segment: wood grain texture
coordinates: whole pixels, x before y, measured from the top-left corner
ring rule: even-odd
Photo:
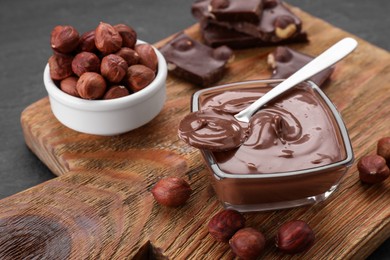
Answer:
[[[199,88],[170,75],[167,81],[167,101],[162,112],[148,124],[127,134],[111,137],[92,136],[75,132],[60,124],[51,113],[48,97],[40,100],[30,106],[22,113],[21,122],[27,146],[59,177],[35,187],[0,201],[0,229],[4,235],[0,239],[0,257],[7,259],[49,258],[55,256],[59,259],[138,259],[151,254],[158,259],[234,259],[228,245],[214,241],[207,233],[207,224],[210,218],[222,208],[214,195],[208,180],[208,172],[198,151],[186,145],[178,139],[176,131],[179,119],[189,112],[191,94]],[[316,232],[316,243],[307,253],[292,258],[299,259],[358,259],[367,256],[390,236],[390,180],[381,185],[367,186],[360,183],[354,164],[343,180],[339,188],[327,201],[311,206],[292,209],[257,213],[245,213],[248,226],[256,227],[267,236],[267,244],[263,259],[290,259],[290,256],[279,253],[273,245],[273,238],[279,225],[287,220],[300,219],[307,221]],[[355,52],[337,65],[331,79],[323,89],[339,109],[349,130],[356,158],[375,152],[377,139],[390,135],[390,54],[358,38],[359,46]],[[265,57],[274,47],[235,51],[236,59],[231,65],[228,72],[220,83],[266,78],[270,76]],[[304,26],[310,37],[310,43],[290,45],[295,49],[311,55],[316,55],[343,37],[351,35],[294,7],[294,12],[302,18]],[[168,209],[155,204],[149,189],[163,176],[181,176],[187,179],[194,191],[187,204],[177,209]],[[199,26],[195,25],[185,31],[199,40]],[[155,44],[161,46],[167,39]]]

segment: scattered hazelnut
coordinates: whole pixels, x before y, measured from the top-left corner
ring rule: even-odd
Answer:
[[[48,63],[49,63],[50,75],[53,80],[61,80],[66,78],[72,75],[73,74],[72,67],[72,63],[73,57],[69,55],[59,53],[55,53],[49,58]]]
[[[119,83],[125,76],[127,72],[128,66],[126,62],[123,58],[119,56],[114,54],[111,54],[106,56],[102,59],[101,66],[100,70],[102,75],[111,82],[115,83]]]
[[[234,254],[241,259],[255,259],[259,257],[263,251],[265,246],[266,240],[263,234],[255,229],[248,227],[249,228],[244,228],[237,231],[229,241],[229,244]]]
[[[88,72],[99,72],[100,68],[100,60],[94,53],[88,52],[79,52],[74,58],[72,62],[72,69],[74,73],[78,76],[81,76],[83,73]]]
[[[95,52],[97,49],[95,45],[95,30],[91,30],[91,31],[86,32],[81,35],[80,40],[79,46],[78,48],[79,52],[84,52],[82,51],[91,52]]]
[[[138,53],[139,57],[139,63],[149,68],[155,72],[157,71],[158,59],[156,54],[152,46],[148,44],[140,44],[135,46],[135,51]]]
[[[135,30],[129,26],[124,24],[118,24],[113,27],[118,31],[122,38],[123,41],[121,46],[131,48],[133,49],[136,43],[137,39],[137,34]]]
[[[381,156],[385,159],[388,166],[389,168],[390,166],[390,137],[384,137],[380,139],[377,144],[377,154]]]
[[[357,166],[359,173],[360,180],[365,183],[369,184],[373,184],[382,182],[390,176],[390,171],[387,165],[386,166],[386,161],[382,156],[378,155],[366,155],[368,156],[363,156],[359,161],[357,165]]]
[[[126,96],[130,94],[128,90],[125,86],[120,85],[116,85],[111,87],[110,88],[105,94],[103,97],[103,99],[113,99],[122,97]]]
[[[98,50],[102,52],[105,56],[106,55],[117,52],[122,46],[122,38],[118,31],[114,28],[114,27],[107,23],[101,22],[97,27],[95,31],[95,44]]]
[[[138,64],[139,60],[139,56],[137,52],[136,51],[132,49],[127,47],[123,47],[117,52],[115,54],[121,57],[127,62],[128,66],[129,66],[133,65]]]
[[[224,9],[228,7],[230,3],[229,0],[211,0],[209,6],[209,11],[220,9]]]
[[[238,230],[245,226],[245,219],[243,215],[237,211],[231,209],[227,209],[218,213],[212,217],[208,225],[208,230],[211,235],[218,241],[223,242],[227,242],[234,234]]]
[[[62,80],[61,79],[60,85],[60,89],[64,92],[70,95],[77,97],[79,97],[79,95],[77,91],[76,85],[77,85],[78,78],[73,76],[66,78]]]
[[[293,35],[294,35],[297,30],[297,27],[294,20],[291,16],[283,15],[282,16],[278,16],[275,20],[274,24],[275,28],[275,33],[277,37],[281,39],[285,39],[289,38]]]
[[[137,65],[130,66],[127,71],[127,80],[129,84],[129,88],[136,92],[144,88],[148,85],[153,81],[155,77],[155,73],[149,68],[143,65],[141,65],[137,64]]]
[[[308,224],[301,220],[293,220],[288,222],[287,222],[280,226],[277,233],[275,241],[276,243],[276,247],[281,251],[288,254],[295,254],[300,253],[310,248],[314,244],[315,236],[313,231]]]
[[[66,25],[64,26],[59,25],[55,27],[54,28],[51,33],[51,45],[52,49],[58,52],[67,54],[72,52],[78,47],[79,41],[79,33],[74,27]]]
[[[106,83],[103,77],[99,74],[95,72],[85,72],[85,73],[81,75],[77,82],[76,88],[80,96],[81,97],[87,99],[97,99],[103,97],[104,94],[106,90]]]
[[[151,191],[155,199],[159,204],[169,207],[177,207],[185,204],[185,203],[189,198],[192,192],[189,184],[183,179],[175,177],[168,177],[158,181]]]

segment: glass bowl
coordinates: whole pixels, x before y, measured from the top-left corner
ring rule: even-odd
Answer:
[[[200,150],[209,169],[211,182],[218,198],[226,208],[231,208],[242,212],[249,211],[261,211],[288,208],[310,204],[325,200],[335,191],[346,172],[353,162],[354,156],[347,130],[340,115],[335,106],[320,88],[312,82],[308,81],[296,86],[284,95],[264,107],[260,111],[273,113],[277,110],[296,119],[300,121],[295,125],[302,125],[300,136],[289,140],[275,139],[268,148],[256,148],[249,151],[245,144],[235,150],[222,152],[212,152],[208,150]],[[252,102],[276,84],[283,80],[258,80],[235,83],[199,90],[193,94],[191,108],[193,112],[215,106],[220,108],[221,104],[229,109],[238,109],[230,113],[235,113]],[[251,101],[247,104],[239,104],[245,96],[251,96]],[[287,124],[286,129],[290,129],[294,123],[291,119],[286,119]],[[233,105],[231,97],[239,103]],[[267,131],[273,131],[271,126]]]

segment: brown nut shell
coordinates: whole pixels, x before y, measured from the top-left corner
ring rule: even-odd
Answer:
[[[66,54],[73,52],[78,46],[80,37],[78,32],[75,28],[71,26],[65,25],[63,26],[59,25],[55,27],[54,27],[51,33],[51,37],[50,41],[52,49],[58,52]]]
[[[95,45],[95,30],[91,30],[91,31],[86,32],[81,35],[78,49],[80,53],[81,52],[85,51],[88,52],[96,52],[97,50],[97,49]]]
[[[74,58],[72,62],[72,69],[74,73],[78,76],[81,76],[83,73],[88,72],[99,72],[100,70],[100,60],[94,53],[88,52],[79,52]]]
[[[122,46],[122,38],[118,31],[112,26],[111,25],[107,23],[101,22],[97,27],[95,30],[95,44],[98,50],[102,52],[105,56],[106,55],[117,52]]]
[[[245,260],[248,259],[257,259],[262,253],[264,251],[266,240],[263,234],[257,230],[253,228],[247,227],[249,228],[244,228],[237,231],[229,241],[229,244],[234,254],[240,258]]]
[[[107,91],[103,97],[103,99],[114,99],[126,96],[130,94],[128,89],[124,86],[120,85],[114,85],[116,86],[111,86],[108,91]]]
[[[154,187],[152,188],[151,192],[156,201],[160,204],[169,207],[177,207],[183,205],[189,198],[192,192],[189,184],[183,179],[175,177],[168,177],[158,181]]]
[[[73,58],[72,56],[59,53],[55,53],[50,57],[48,61],[49,65],[50,75],[53,80],[61,80],[73,75],[72,66],[72,62]]]
[[[77,82],[76,88],[80,96],[81,97],[85,99],[97,99],[102,98],[106,90],[106,83],[104,79],[100,74],[93,72],[87,72],[83,74],[82,74]]]
[[[131,27],[127,25],[123,24],[118,24],[113,27],[118,31],[122,38],[123,41],[121,46],[131,48],[133,49],[136,43],[137,39],[137,34],[135,30]]]
[[[276,246],[279,250],[285,253],[290,254],[295,254],[300,253],[307,250],[314,244],[315,236],[314,232],[307,223],[301,220],[293,220],[285,223],[279,227],[275,240]]]
[[[128,87],[135,92],[136,92],[144,88],[148,85],[153,81],[155,77],[155,73],[149,68],[143,65],[134,65],[129,67],[127,71],[127,81],[129,85]]]
[[[113,83],[119,83],[125,76],[127,72],[128,66],[126,62],[123,58],[119,56],[114,54],[112,54],[105,56],[102,60],[100,70],[102,75],[108,80]]]
[[[79,95],[77,91],[76,85],[77,85],[78,78],[73,76],[66,78],[62,80],[61,79],[60,85],[60,89],[64,92],[70,95],[77,97],[79,97]]]
[[[388,166],[389,168],[390,166],[390,137],[384,137],[379,140],[378,139],[377,148],[377,154],[381,156],[385,159]]]
[[[234,234],[237,231],[245,226],[245,219],[242,214],[235,210],[230,209],[226,209],[221,211],[212,217],[208,224],[208,230],[211,236],[216,240],[222,242],[227,242]]]
[[[115,54],[121,57],[127,62],[128,66],[129,66],[133,65],[138,64],[139,60],[139,56],[137,52],[136,51],[132,49],[127,47],[123,47],[117,52]]]
[[[357,166],[359,173],[359,177],[362,182],[369,184],[373,184],[382,182],[387,179],[390,175],[390,171],[388,166],[386,165],[386,161],[382,156],[378,155],[366,155],[361,158],[358,162]]]
[[[148,44],[140,44],[135,46],[135,51],[138,53],[139,57],[139,63],[149,68],[155,72],[157,71],[158,61],[157,55],[156,54],[152,46]]]

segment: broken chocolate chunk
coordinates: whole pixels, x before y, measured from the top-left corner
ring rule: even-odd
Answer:
[[[307,35],[302,33],[293,38],[290,38],[276,43],[270,42],[265,42],[258,38],[250,35],[238,32],[232,29],[228,29],[214,24],[209,23],[207,20],[201,21],[201,33],[204,43],[214,48],[220,46],[225,45],[233,49],[242,49],[256,47],[260,47],[271,46],[279,44],[287,44],[297,42],[302,42],[307,41]]]
[[[263,11],[259,17],[259,22],[255,24],[243,20],[237,21],[223,21],[210,18],[213,17],[208,8],[211,0],[197,0],[192,6],[191,10],[194,17],[200,21],[205,20],[210,23],[232,30],[250,35],[258,38],[265,42],[278,43],[288,39],[295,39],[296,42],[307,41],[306,33],[302,32],[302,21],[284,5],[282,1],[279,0],[267,1],[264,5]]]
[[[273,70],[272,74],[272,78],[284,79],[287,78],[312,60],[313,60],[313,57],[293,50],[290,48],[283,46],[281,46],[276,48],[273,52],[268,55],[267,63]],[[320,72],[309,79],[319,86],[321,86],[329,77],[333,71],[335,67],[330,67]]]
[[[211,85],[222,78],[225,73],[227,63],[232,60],[233,55],[233,51],[225,45],[218,48],[214,49],[195,40],[183,33],[179,33],[170,41],[165,45],[160,48],[160,51],[166,59],[168,66],[168,71],[181,78],[204,87]]]
[[[209,0],[208,10],[211,14],[211,18],[220,21],[226,21],[230,22],[239,21],[245,21],[251,23],[259,23],[262,11],[263,0]]]

